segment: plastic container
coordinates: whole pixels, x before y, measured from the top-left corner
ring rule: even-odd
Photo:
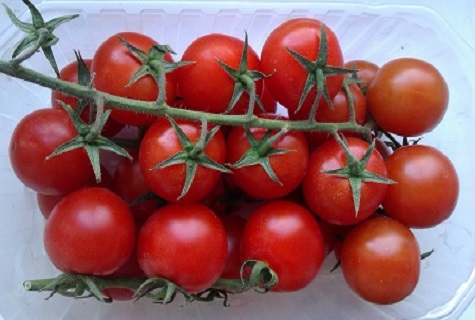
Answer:
[[[325,263],[318,277],[310,287],[298,293],[261,295],[252,292],[230,298],[231,307],[225,309],[220,302],[208,303],[195,302],[182,307],[180,297],[171,305],[162,308],[147,300],[102,304],[92,299],[68,299],[58,295],[46,302],[47,293],[32,293],[23,291],[22,282],[27,279],[46,278],[58,274],[45,255],[42,240],[43,218],[36,207],[34,193],[22,186],[11,170],[8,158],[8,144],[15,125],[24,115],[37,108],[49,106],[49,90],[0,75],[0,210],[1,214],[0,235],[0,319],[97,319],[293,319],[456,319],[475,295],[475,206],[473,202],[475,170],[472,158],[475,142],[470,131],[474,123],[475,53],[437,10],[389,1],[384,6],[371,1],[357,2],[308,3],[253,1],[185,1],[35,1],[46,19],[65,14],[80,13],[80,18],[59,28],[56,33],[61,39],[55,50],[60,67],[74,59],[73,49],[79,49],[84,57],[91,57],[100,42],[117,31],[130,30],[142,32],[162,43],[168,43],[178,53],[177,60],[192,39],[215,30],[242,38],[247,30],[250,44],[259,52],[266,37],[273,28],[289,18],[310,17],[320,19],[333,29],[338,36],[346,59],[368,59],[380,64],[397,57],[410,56],[427,60],[436,66],[445,77],[451,93],[449,109],[441,125],[425,137],[423,143],[437,147],[451,158],[459,173],[461,186],[458,206],[452,217],[435,229],[415,231],[423,251],[436,250],[432,256],[422,262],[421,279],[414,293],[402,302],[391,306],[378,306],[362,301],[346,287],[340,270],[329,274],[333,259]],[[0,38],[0,57],[7,59],[22,34],[12,26],[2,21],[4,31]],[[53,73],[40,53],[25,64],[41,71]],[[16,0],[14,6],[19,13],[24,10]],[[28,19],[30,14],[23,14],[22,19]]]

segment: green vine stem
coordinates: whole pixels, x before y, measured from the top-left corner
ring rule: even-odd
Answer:
[[[0,73],[54,90],[59,91],[65,94],[88,99],[95,101],[101,101],[111,107],[162,116],[167,115],[173,118],[182,118],[196,121],[200,121],[204,118],[210,123],[224,125],[228,125],[250,127],[257,127],[271,129],[281,129],[307,131],[316,131],[332,133],[343,130],[358,133],[365,135],[369,134],[370,129],[350,121],[341,123],[321,123],[306,121],[298,121],[267,119],[259,118],[253,115],[237,115],[215,114],[198,111],[175,108],[168,106],[165,102],[160,103],[134,100],[113,95],[103,92],[78,84],[64,81],[41,73],[23,66],[15,64],[10,61],[0,59]]]

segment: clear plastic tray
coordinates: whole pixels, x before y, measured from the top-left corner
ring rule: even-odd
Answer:
[[[42,240],[43,217],[36,208],[34,193],[22,186],[11,170],[8,157],[8,143],[16,123],[26,114],[37,108],[49,106],[49,90],[0,75],[0,201],[1,205],[0,244],[0,319],[12,320],[21,319],[151,319],[163,318],[196,319],[422,319],[457,318],[474,297],[475,269],[475,206],[473,202],[475,170],[471,156],[475,148],[475,144],[471,130],[474,122],[475,54],[472,48],[463,41],[437,10],[405,4],[376,5],[370,1],[360,2],[307,3],[256,1],[184,1],[36,1],[47,19],[65,14],[80,13],[80,18],[58,29],[56,33],[61,39],[55,50],[59,65],[63,66],[74,59],[73,49],[80,49],[83,57],[91,57],[95,49],[106,38],[117,31],[130,30],[142,32],[162,43],[169,43],[178,54],[177,59],[194,38],[213,31],[218,31],[242,38],[247,30],[250,43],[258,53],[266,37],[275,26],[287,19],[297,17],[312,17],[320,19],[331,27],[339,37],[346,59],[368,59],[380,64],[397,57],[412,56],[427,60],[439,68],[446,79],[451,93],[449,109],[442,124],[424,139],[424,143],[435,146],[451,157],[460,175],[461,190],[458,206],[452,217],[437,228],[415,232],[419,240],[422,251],[436,250],[431,257],[423,261],[420,281],[414,293],[403,302],[390,306],[377,306],[362,301],[347,288],[340,271],[328,272],[335,261],[330,260],[325,263],[318,278],[309,288],[297,293],[262,295],[254,292],[230,298],[231,307],[225,308],[218,302],[208,304],[197,302],[181,307],[179,298],[173,305],[162,307],[153,304],[149,301],[120,302],[107,305],[88,299],[73,300],[57,296],[45,302],[46,293],[26,293],[21,284],[26,279],[52,277],[58,273],[52,266],[44,252]],[[14,45],[21,37],[21,33],[7,23],[0,38],[0,57],[10,57]],[[38,70],[51,73],[50,68],[42,56],[38,55],[26,63]]]

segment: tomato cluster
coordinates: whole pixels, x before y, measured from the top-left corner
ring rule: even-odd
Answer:
[[[330,28],[317,20],[300,18],[284,22],[270,33],[259,56],[245,41],[223,34],[204,35],[190,44],[183,54],[184,64],[157,80],[153,71],[174,64],[169,50],[144,34],[125,32],[114,35],[101,44],[92,58],[83,61],[90,72],[90,85],[97,90],[135,100],[154,101],[162,95],[167,106],[210,113],[256,116],[263,119],[289,120],[336,124],[331,130],[299,131],[243,126],[221,126],[103,106],[112,111],[99,136],[125,140],[132,160],[102,156],[102,182],[96,182],[86,147],[51,155],[55,149],[81,135],[86,144],[93,143],[86,129],[96,123],[94,111],[76,98],[52,92],[52,108],[35,111],[20,121],[11,138],[10,157],[14,172],[25,185],[38,193],[38,204],[46,220],[44,239],[45,249],[53,264],[62,272],[106,276],[164,277],[189,293],[199,293],[213,286],[219,278],[238,279],[247,275],[246,261],[262,261],[278,275],[278,282],[271,291],[295,291],[306,287],[314,280],[326,255],[332,250],[338,255],[345,280],[356,293],[368,301],[385,304],[399,302],[412,292],[419,278],[421,253],[411,228],[430,228],[447,219],[454,210],[458,194],[458,177],[453,165],[444,154],[432,147],[410,142],[408,138],[428,134],[442,119],[448,105],[448,89],[443,77],[432,64],[413,58],[394,59],[380,67],[366,60],[345,61],[337,37]],[[61,79],[78,83],[79,62],[73,62],[61,71]],[[370,126],[371,136],[338,129],[341,123]],[[170,64],[157,65],[152,58],[160,56]],[[276,114],[277,103],[287,114]],[[114,290],[105,290],[106,294],[114,296]],[[158,88],[161,80],[166,86]]]

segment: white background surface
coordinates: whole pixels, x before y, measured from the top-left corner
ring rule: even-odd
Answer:
[[[475,16],[475,1],[471,0],[454,0],[450,1],[444,0],[425,0],[417,2],[417,5],[424,5],[436,11],[447,20],[447,21],[467,44],[473,49],[475,48],[475,30],[474,26]],[[358,1],[361,2],[371,4],[413,4],[415,1],[405,0],[367,0],[365,1]],[[20,14],[24,11],[24,6],[20,0],[3,0],[3,2],[12,8],[16,13]],[[472,302],[463,315],[458,319],[465,320],[471,320],[475,319],[475,302]],[[0,8],[0,31],[10,24],[9,23],[3,8]],[[309,1],[301,1],[305,3]],[[34,3],[40,1],[33,1]]]

